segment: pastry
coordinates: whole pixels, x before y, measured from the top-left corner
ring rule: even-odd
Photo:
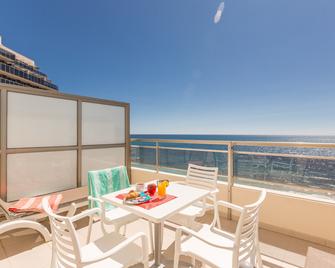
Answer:
[[[126,200],[133,199],[134,199],[140,196],[141,195],[137,192],[133,190],[132,190],[127,194],[126,194],[125,198]]]

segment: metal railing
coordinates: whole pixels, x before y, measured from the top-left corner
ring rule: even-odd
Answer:
[[[272,164],[283,170],[281,176],[285,177],[287,171],[287,176],[301,176],[300,180],[305,184],[304,177],[309,168],[313,169],[310,173],[317,179],[320,177],[320,184],[327,178],[334,185],[333,189],[329,189],[333,194],[335,199],[335,143],[280,142],[240,141],[208,140],[185,140],[163,139],[132,139],[132,158],[133,164],[145,164],[145,159],[140,159],[141,157],[135,155],[142,150],[151,150],[152,161],[145,166],[160,172],[162,169],[175,170],[186,170],[162,164],[162,158],[161,153],[167,150],[173,151],[175,154],[169,157],[178,157],[178,151],[191,152],[202,152],[216,154],[224,154],[226,159],[224,159],[225,163],[214,161],[210,164],[217,164],[225,166],[226,174],[222,171],[220,175],[227,179],[227,192],[228,200],[232,202],[232,190],[235,182],[238,180],[243,183],[249,182],[258,182],[266,187],[269,182],[265,177],[261,178],[257,178],[257,174],[250,174],[250,177],[254,176],[254,178],[244,178],[239,175],[240,171],[245,163],[258,166],[251,161],[260,161],[263,169],[262,164],[270,159]],[[291,183],[282,182],[282,187],[292,187],[298,189],[313,190],[317,192],[327,192],[327,187],[319,186],[315,188],[309,188],[308,186]],[[302,174],[299,174],[299,169],[294,173],[293,171],[297,165],[301,165],[305,162]],[[273,187],[277,187],[281,184],[280,179],[270,181]],[[330,170],[331,173],[329,178],[322,169],[330,169],[334,166],[334,172]],[[282,161],[289,158],[291,167]],[[247,159],[241,160],[242,157],[247,157]],[[322,179],[320,176],[317,172],[321,173]]]

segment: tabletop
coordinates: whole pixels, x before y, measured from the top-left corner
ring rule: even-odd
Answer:
[[[118,207],[120,207],[138,216],[146,219],[155,223],[159,223],[164,221],[172,215],[209,195],[210,195],[210,191],[205,189],[197,188],[188,185],[184,185],[175,183],[171,183],[167,189],[166,188],[167,194],[172,195],[177,197],[169,201],[156,207],[150,209],[146,209],[135,205],[130,205],[124,204],[123,200],[115,197],[120,194],[127,193],[131,190],[135,190],[135,186],[105,195],[101,197],[104,201]]]

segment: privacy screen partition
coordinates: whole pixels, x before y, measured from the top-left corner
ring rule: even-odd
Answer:
[[[1,198],[8,201],[16,200],[24,196],[35,196],[69,189],[87,185],[87,171],[122,165],[126,165],[130,176],[129,104],[127,103],[105,100],[21,87],[0,84],[1,96],[0,108],[1,112],[0,123],[1,146],[0,184]]]

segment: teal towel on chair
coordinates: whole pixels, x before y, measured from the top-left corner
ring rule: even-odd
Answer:
[[[126,167],[121,165],[120,167],[110,168],[101,170],[93,171],[88,171],[88,185],[89,195],[93,197],[99,198],[103,195],[116,191],[126,188],[130,185]],[[95,201],[89,201],[89,207],[91,208],[95,207],[99,207],[99,203]],[[106,210],[110,210],[113,206],[109,204],[106,204]]]

